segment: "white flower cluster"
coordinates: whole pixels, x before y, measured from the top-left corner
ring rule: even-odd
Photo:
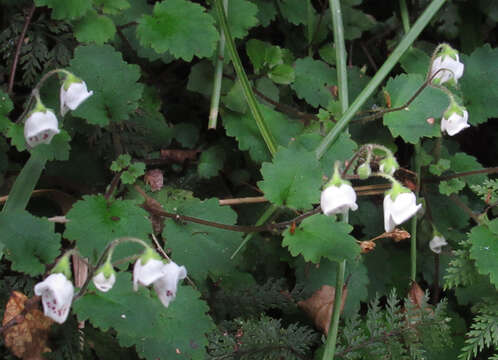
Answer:
[[[40,144],[49,144],[54,136],[60,132],[58,125],[58,121],[56,116],[52,110],[45,108],[37,95],[37,103],[34,109],[29,114],[24,126],[24,136],[28,145],[32,148]],[[66,79],[62,85],[60,91],[60,112],[63,117],[69,109],[74,110],[83,102],[93,94],[93,91],[88,91],[86,83],[72,74],[68,74]]]
[[[147,256],[142,256],[135,264],[133,274],[133,287],[134,291],[138,291],[138,285],[148,286],[152,284],[157,295],[162,304],[166,307],[175,299],[177,291],[178,282],[187,277],[187,269],[183,266],[179,266],[171,261],[165,264],[162,260],[155,258],[149,258],[147,261]],[[42,297],[42,302],[45,316],[46,316],[61,324],[65,322],[68,316],[73,299],[74,293],[74,288],[72,283],[63,272],[55,272],[50,275],[43,281],[35,285],[34,290],[35,294]],[[109,291],[113,286],[116,280],[116,276],[109,261],[97,270],[97,274],[91,279],[97,289],[103,292]]]
[[[433,84],[441,86],[445,83],[456,84],[458,80],[462,77],[464,70],[464,64],[460,62],[458,52],[446,44],[444,44],[438,47],[439,51],[437,56],[433,59],[429,73]],[[468,113],[465,108],[457,104],[452,95],[450,97],[450,104],[448,108],[444,113],[441,122],[441,131],[446,133],[451,136],[455,135],[466,128],[471,127],[468,123]]]

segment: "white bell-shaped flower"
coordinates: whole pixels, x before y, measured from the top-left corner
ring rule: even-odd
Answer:
[[[39,110],[37,109],[31,113],[25,122],[24,131],[25,140],[30,147],[34,147],[42,143],[49,144],[54,136],[60,132],[58,128],[58,121],[54,113],[50,110],[43,107]]]
[[[396,226],[402,223],[414,215],[422,206],[421,204],[417,205],[416,202],[416,197],[414,193],[403,187],[399,183],[395,182],[393,185],[393,189],[385,196],[383,205],[384,213],[384,219],[385,231],[388,232],[392,231]],[[393,195],[395,198],[393,201]]]
[[[381,160],[379,164],[379,168],[380,172],[387,174],[392,176],[396,171],[399,167],[399,165],[395,157],[393,156],[389,156]]]
[[[324,189],[321,194],[320,204],[323,212],[327,216],[340,213],[343,213],[349,210],[355,211],[358,207],[356,203],[356,194],[353,188],[348,184],[344,183],[339,186],[331,185]]]
[[[442,45],[438,47],[439,51],[437,57],[435,57],[432,63],[430,73],[430,77],[434,76],[433,83],[442,85],[444,83],[452,80],[456,83],[462,76],[464,71],[464,64],[460,62],[458,52],[450,46],[446,44],[442,44]]]
[[[95,286],[99,291],[106,292],[110,290],[113,286],[115,284],[116,278],[115,272],[109,258],[96,272],[96,275],[92,279]]]
[[[451,136],[452,136],[467,128],[471,126],[468,123],[468,113],[464,108],[460,113],[456,111],[450,112],[451,111],[446,111],[441,121],[441,132],[447,132]]]
[[[171,261],[167,264],[165,264],[162,270],[163,272],[163,276],[156,280],[153,284],[155,290],[161,302],[165,307],[169,306],[170,302],[174,300],[176,296],[178,282],[184,279],[187,275],[187,269],[183,266],[179,266]]]
[[[140,257],[135,264],[133,272],[133,287],[136,292],[139,285],[145,286],[149,286],[160,278],[164,275],[163,269],[166,264],[159,260],[153,258],[149,259],[144,263],[144,259]]]
[[[45,316],[49,317],[58,323],[63,324],[67,318],[71,305],[74,293],[74,288],[72,282],[66,278],[65,274],[59,273],[55,273],[50,275],[42,282],[35,285],[34,290],[35,294],[42,297],[42,302]]]
[[[444,237],[442,236],[434,236],[432,240],[429,242],[429,246],[432,251],[437,254],[440,254],[442,250],[442,247],[447,245],[447,243]]]
[[[83,102],[92,95],[93,95],[93,91],[88,91],[86,83],[77,77],[68,75],[68,76],[62,85],[60,91],[60,110],[62,117],[70,110],[74,110]]]

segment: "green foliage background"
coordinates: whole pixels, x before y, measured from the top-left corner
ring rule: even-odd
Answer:
[[[213,1],[173,0],[0,0],[0,195],[7,195],[32,152],[49,159],[36,189],[25,212],[0,213],[0,315],[12,289],[32,295],[32,288],[65,249],[76,247],[92,266],[110,240],[123,236],[135,236],[153,245],[151,233],[168,256],[188,269],[189,279],[179,286],[177,299],[165,309],[149,289],[132,292],[130,266],[140,248],[134,244],[119,247],[113,260],[120,260],[118,281],[109,293],[98,292],[93,286],[73,304],[69,322],[52,328],[49,359],[320,359],[325,339],[297,304],[325,285],[334,286],[338,261],[347,260],[348,295],[339,333],[338,359],[498,359],[498,187],[496,180],[498,97],[497,2],[448,0],[377,90],[319,160],[314,151],[341,117],[334,39],[329,4],[326,0],[228,0],[228,26],[267,127],[275,141],[276,153],[272,156],[254,119],[227,49],[221,58],[217,48],[223,39]],[[410,287],[410,241],[377,240],[375,250],[361,255],[358,243],[382,235],[382,181],[351,178],[354,186],[370,185],[370,191],[358,192],[358,211],[350,213],[349,225],[317,213],[302,220],[298,217],[319,206],[320,192],[337,161],[348,161],[364,143],[377,143],[394,151],[402,169],[394,176],[406,185],[415,182],[416,164],[420,164],[421,200],[426,211],[418,217],[416,278],[433,310],[421,310],[405,299]],[[349,99],[352,103],[403,37],[399,3],[345,0],[341,2],[348,62],[347,71]],[[76,110],[58,119],[62,130],[50,144],[27,150],[23,135],[22,116],[32,89],[45,72],[64,67],[83,79],[94,94]],[[433,49],[444,41],[458,49],[466,71],[456,87],[449,88],[468,110],[470,127],[452,138],[440,132],[441,117],[449,103],[446,93],[428,85],[406,109],[370,116],[403,105],[424,84]],[[216,68],[221,69],[219,114],[215,129],[208,129]],[[53,77],[40,92],[46,107],[59,109],[59,82]],[[163,218],[150,209],[151,198],[165,212],[221,224],[218,228],[181,218]],[[435,228],[449,243],[438,256],[428,248]],[[412,24],[431,1],[408,0],[409,19]],[[262,197],[268,202],[224,206],[220,199]],[[154,190],[147,176],[154,168],[163,171],[164,187]],[[256,232],[233,227],[267,223]],[[2,343],[0,358],[15,358]],[[53,216],[65,216],[69,222],[53,225]],[[137,187],[151,197],[146,205]],[[77,322],[85,321],[85,328],[78,333]],[[401,227],[411,232],[409,221]]]

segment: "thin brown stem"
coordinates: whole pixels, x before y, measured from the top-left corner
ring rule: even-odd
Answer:
[[[454,194],[452,194],[449,198],[459,207],[480,226],[481,222],[478,216],[461,200]]]
[[[373,58],[368,50],[366,46],[363,42],[360,42],[360,45],[363,51],[367,57],[367,58],[375,72],[377,72],[378,68],[378,67]]]
[[[263,196],[259,196],[257,197],[249,197],[239,198],[225,199],[221,199],[219,200],[219,204],[220,206],[244,204],[257,203],[267,202],[268,200]]]
[[[104,198],[108,201],[114,192],[119,183],[119,181],[123,172],[123,170],[117,173],[116,173],[111,182],[105,194],[104,193]]]
[[[8,87],[8,94],[12,93],[17,66],[19,59],[22,46],[28,28],[35,11],[37,5],[33,4],[29,10],[27,16],[26,14],[25,22],[18,40],[10,73]]]
[[[479,174],[485,174],[498,173],[498,167],[491,167],[493,168],[488,168],[470,171],[458,173],[450,175],[446,175],[432,178],[424,179],[425,182],[437,182],[441,181],[446,180],[468,176]]]

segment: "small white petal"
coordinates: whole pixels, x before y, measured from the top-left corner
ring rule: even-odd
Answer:
[[[48,110],[44,112],[40,111],[32,113],[27,119],[24,126],[24,136],[27,143],[30,147],[34,147],[42,143],[49,144],[54,136],[60,132],[58,128],[58,121],[55,115],[52,111]]]
[[[135,264],[133,274],[133,285],[134,291],[138,291],[138,285],[148,286],[163,276],[163,268],[165,265],[162,261],[154,259],[149,259],[145,265],[143,264],[141,259],[138,259]]]
[[[447,55],[442,55],[434,59],[431,70],[431,77],[438,71],[437,75],[433,78],[439,80],[439,84],[442,84],[452,79],[456,81],[463,75],[464,69],[464,64],[459,61],[458,55],[456,55],[456,60],[451,57]],[[440,69],[444,69],[440,71]]]
[[[444,237],[442,236],[436,236],[429,242],[429,246],[431,250],[435,253],[440,254],[443,246],[447,245],[447,243]]]
[[[63,117],[69,109],[74,110],[83,102],[89,97],[93,95],[93,91],[88,91],[86,83],[84,81],[80,82],[75,82],[70,84],[67,90],[64,89],[64,84],[61,86],[60,95],[61,113]]]
[[[64,323],[69,313],[74,293],[74,288],[72,282],[67,279],[66,276],[61,273],[50,274],[43,282],[41,282],[35,285],[34,290],[35,294],[42,297],[42,302],[45,316],[49,317],[58,323]]]
[[[444,131],[448,133],[448,135],[452,136],[458,133],[464,129],[470,127],[468,123],[468,113],[465,109],[462,116],[455,112],[450,115],[447,120],[444,116],[441,121],[441,131],[444,132]]]
[[[115,274],[113,272],[107,279],[102,271],[95,276],[92,279],[95,286],[99,291],[106,292],[110,290],[113,286],[115,284],[116,278]]]
[[[384,217],[385,231],[388,232],[394,229],[395,225],[399,225],[417,213],[421,207],[421,204],[417,205],[416,200],[415,194],[411,192],[407,193],[401,193],[397,196],[395,201],[393,201],[390,194],[386,195],[384,199]]]
[[[175,263],[171,261],[163,267],[163,276],[154,282],[154,288],[161,302],[165,307],[169,306],[170,302],[174,300],[176,296],[178,281],[184,279],[187,275],[187,269],[183,266],[179,266]]]
[[[328,216],[334,214],[343,213],[349,210],[355,211],[358,207],[356,203],[356,194],[354,190],[350,185],[346,184],[341,184],[339,187],[335,186],[330,186],[323,190],[321,194],[321,200],[320,202],[323,213]]]

